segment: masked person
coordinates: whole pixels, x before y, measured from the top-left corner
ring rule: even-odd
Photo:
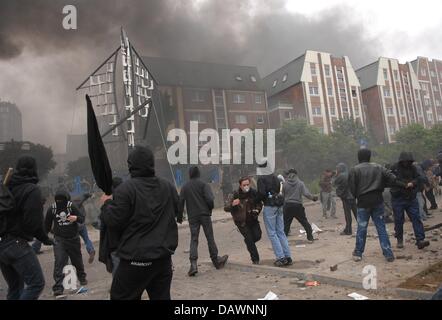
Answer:
[[[7,187],[15,204],[13,210],[9,212],[0,212],[0,214],[5,214],[5,219],[0,220],[6,224],[0,228],[0,268],[8,287],[7,300],[37,300],[44,289],[45,283],[43,272],[38,259],[28,242],[33,240],[34,237],[46,245],[52,245],[53,241],[48,237],[44,230],[43,215],[43,204],[44,202],[40,188],[37,186],[38,180],[37,167],[36,160],[29,156],[21,156],[17,162],[16,169]]]
[[[170,182],[155,175],[155,164],[153,152],[149,147],[136,146],[130,153],[128,157],[128,165],[131,178],[120,185],[115,189],[112,196],[103,196],[100,201],[104,204],[101,215],[102,220],[118,245],[116,253],[120,260],[112,282],[110,295],[111,300],[140,300],[144,291],[148,293],[150,300],[170,300],[170,290],[173,272],[171,255],[172,257],[178,244],[178,230],[176,220],[178,216],[178,195],[175,188]]]
[[[391,244],[386,229],[384,218],[384,200],[382,195],[386,186],[398,184],[405,187],[407,185],[399,181],[393,173],[384,167],[375,163],[371,163],[371,151],[367,149],[361,149],[358,153],[359,164],[350,170],[349,177],[349,183],[350,191],[357,201],[357,217],[358,225],[356,237],[356,245],[353,254],[353,260],[358,262],[362,260],[362,256],[365,249],[368,225],[370,218],[372,218],[376,228],[379,238],[380,245],[384,256],[389,263],[395,260],[394,255],[391,248]]]
[[[69,258],[74,267],[79,281],[82,286],[87,284],[86,275],[82,258],[80,237],[79,234],[79,224],[83,223],[85,218],[75,205],[70,201],[70,194],[63,190],[55,192],[55,202],[47,210],[45,221],[45,228],[47,232],[52,231],[55,237],[54,252],[54,279],[55,283],[53,287],[54,296],[62,295],[64,290],[63,283],[64,276],[63,269],[68,263]]]
[[[283,184],[282,193],[284,197],[284,233],[288,236],[291,224],[294,218],[302,225],[306,232],[308,241],[312,242],[314,241],[312,228],[306,216],[302,198],[305,197],[313,201],[317,201],[318,197],[312,195],[305,185],[304,182],[299,179],[296,169],[290,169],[287,173],[287,178]]]
[[[352,212],[357,221],[357,209],[356,202],[353,196],[350,191],[348,183],[348,167],[343,163],[337,164],[336,176],[333,180],[333,183],[336,189],[337,196],[341,199],[343,206],[346,224],[345,228],[341,234],[342,235],[352,235]]]
[[[195,166],[189,169],[189,174],[190,180],[182,188],[180,192],[180,197],[179,214],[181,218],[185,207],[186,207],[191,235],[190,248],[190,268],[188,272],[188,276],[195,276],[197,273],[198,245],[200,228],[202,227],[207,240],[211,260],[216,269],[222,269],[228,260],[228,255],[218,256],[218,249],[215,242],[211,217],[214,206],[214,197],[209,185],[201,180],[199,168]]]
[[[429,241],[425,241],[425,233],[419,210],[419,203],[417,197],[420,177],[417,169],[413,164],[414,160],[412,154],[408,152],[401,152],[398,163],[391,168],[396,177],[405,183],[405,187],[397,186],[391,188],[392,202],[395,224],[395,236],[397,240],[397,248],[403,248],[403,236],[404,212],[406,212],[412,223],[414,232],[416,239],[416,244],[419,249],[422,249],[430,245]]]
[[[263,205],[256,190],[250,187],[250,178],[244,177],[239,180],[239,189],[228,197],[224,210],[231,213],[234,222],[240,232],[243,236],[253,264],[259,264],[260,259],[256,244],[261,238],[262,233],[258,219],[258,216],[262,209]]]

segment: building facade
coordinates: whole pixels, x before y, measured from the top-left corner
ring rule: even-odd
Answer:
[[[395,142],[395,135],[397,131],[406,126],[413,123],[419,123],[426,126],[428,122],[428,114],[423,107],[421,96],[421,87],[416,74],[411,63],[401,64],[395,59],[381,57],[375,62],[356,71],[362,87],[362,96],[366,111],[368,126],[376,141],[380,143],[390,143]]]
[[[420,97],[423,104],[424,121],[426,126],[430,127],[436,123],[442,123],[442,117],[442,61],[434,59],[433,60],[423,57],[418,57],[415,61],[411,62],[412,67],[418,78],[421,89],[420,92]]]
[[[13,140],[18,141],[23,141],[22,120],[22,116],[20,111],[16,105],[10,102],[0,101],[0,142],[5,142]]]
[[[363,108],[361,87],[359,81],[348,57],[335,57],[328,53],[313,51],[306,51],[306,53],[264,78],[263,82],[268,96],[270,127],[279,128],[285,120],[291,120],[297,118],[307,119],[308,123],[316,127],[324,134],[328,134],[334,132],[335,122],[340,119],[352,118],[359,122],[365,127],[366,121]]]

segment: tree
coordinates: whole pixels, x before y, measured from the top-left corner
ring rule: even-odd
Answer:
[[[335,133],[340,134],[343,136],[351,137],[355,142],[359,144],[363,141],[370,146],[373,140],[370,135],[367,131],[362,125],[359,121],[356,121],[352,118],[348,118],[346,119],[341,119],[336,121],[334,127]]]
[[[0,174],[5,173],[9,167],[15,167],[18,159],[23,155],[30,155],[36,159],[39,177],[42,178],[46,177],[50,170],[54,169],[56,165],[55,161],[53,159],[53,152],[51,148],[40,144],[35,144],[31,142],[25,142],[9,141],[11,142],[1,143],[2,147],[0,151]]]
[[[93,176],[89,157],[83,157],[73,161],[69,162],[67,165],[66,172],[69,177],[73,179],[73,178],[78,177],[87,177],[89,178]]]

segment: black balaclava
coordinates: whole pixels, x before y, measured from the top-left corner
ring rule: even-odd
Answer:
[[[358,152],[358,157],[359,163],[370,162],[371,158],[371,151],[368,149],[360,149]]]
[[[130,174],[132,178],[139,177],[151,177],[155,176],[155,166],[154,155],[152,151],[149,147],[136,146],[130,154],[128,158],[128,165]]]
[[[17,162],[16,169],[16,174],[20,176],[27,177],[38,177],[37,170],[37,166],[35,158],[28,156],[25,155],[20,157]]]
[[[200,171],[198,167],[196,166],[194,166],[189,169],[189,178],[191,179],[195,179],[200,177]]]

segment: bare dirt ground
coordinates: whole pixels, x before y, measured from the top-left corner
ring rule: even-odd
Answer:
[[[355,243],[355,236],[339,236],[344,227],[344,218],[342,208],[338,200],[338,219],[323,219],[320,204],[315,204],[305,207],[310,223],[314,223],[324,232],[314,235],[318,239],[312,244],[307,244],[305,236],[300,233],[301,226],[294,220],[289,240],[295,265],[285,268],[277,268],[273,266],[274,255],[262,221],[261,225],[263,233],[262,240],[257,243],[261,258],[261,264],[257,266],[252,265],[242,237],[234,225],[229,215],[219,210],[214,211],[214,232],[220,255],[229,254],[229,262],[223,270],[217,270],[211,265],[205,238],[201,230],[199,250],[199,272],[196,277],[188,278],[187,273],[189,266],[188,255],[190,235],[188,227],[185,222],[179,229],[179,245],[173,257],[174,273],[171,292],[173,299],[252,300],[262,298],[271,290],[281,299],[303,299],[307,300],[330,299],[352,299],[346,296],[354,291],[371,299],[416,299],[422,297],[415,293],[404,295],[394,289],[400,287],[435,292],[437,281],[441,282],[440,273],[442,246],[442,230],[431,231],[426,234],[431,242],[430,247],[419,251],[414,244],[411,224],[407,221],[405,225],[405,249],[396,249],[393,234],[394,224],[387,225],[394,252],[398,259],[392,263],[386,262],[382,255],[374,225],[369,225],[369,235],[363,261],[358,263],[352,261],[352,253]],[[78,300],[108,299],[111,277],[105,270],[104,265],[95,260],[92,265],[87,264],[87,254],[83,248],[84,259],[89,283],[85,294],[70,294],[67,299]],[[46,277],[46,288],[41,299],[53,299],[52,292],[53,253],[51,248],[44,246],[44,254],[38,255]],[[366,265],[374,266],[377,274],[377,290],[367,291],[361,288],[364,277],[363,270]],[[427,278],[422,282],[409,280],[435,264],[438,269],[434,280]],[[424,223],[427,227],[442,222],[442,212],[435,210],[432,218]],[[0,275],[0,299],[6,299],[6,284]],[[90,236],[98,249],[98,232],[90,227]],[[320,286],[304,287],[305,280],[317,280]],[[330,266],[336,266],[337,270],[331,271]],[[353,231],[356,232],[356,225],[353,221]]]

